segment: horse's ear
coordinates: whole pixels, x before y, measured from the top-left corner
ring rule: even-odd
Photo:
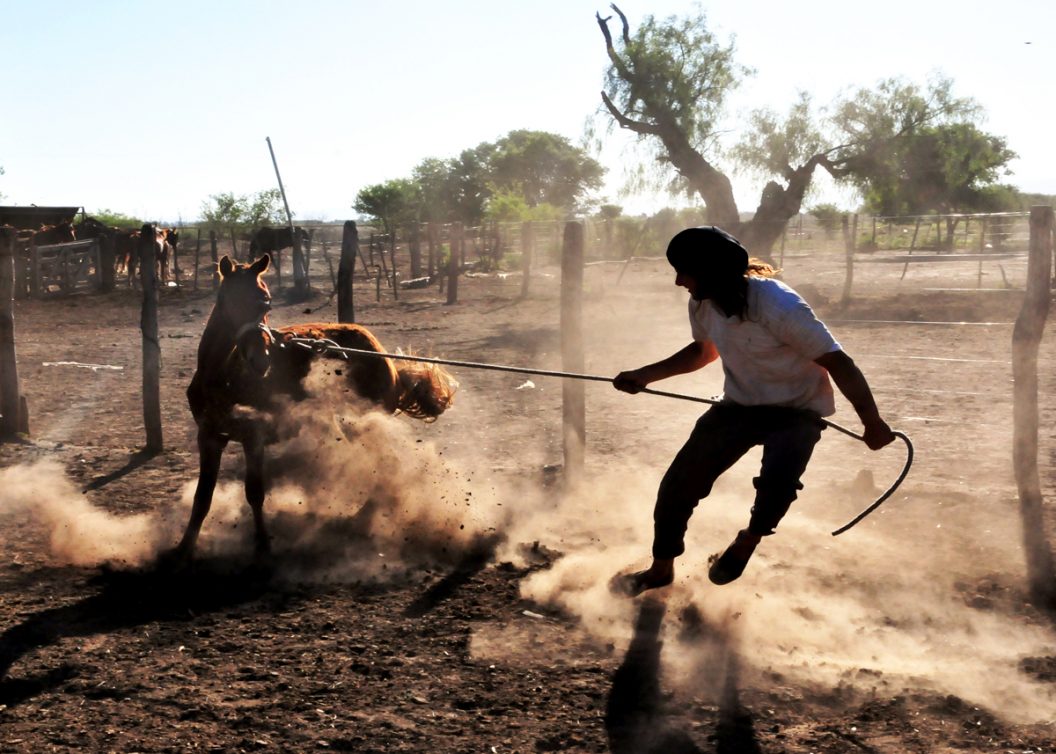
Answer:
[[[265,272],[269,267],[271,259],[269,254],[265,252],[257,261],[253,263],[250,269],[254,274],[259,275]]]
[[[234,269],[234,264],[228,255],[224,255],[218,263],[218,267],[221,277],[225,277],[231,274]]]

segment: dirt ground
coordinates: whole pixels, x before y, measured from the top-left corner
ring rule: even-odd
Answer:
[[[269,563],[255,563],[241,487],[241,449],[228,449],[217,498],[192,569],[173,573],[153,567],[158,552],[175,544],[186,518],[198,466],[193,422],[184,395],[213,296],[209,287],[161,291],[163,453],[144,455],[138,292],[127,290],[15,304],[19,374],[30,412],[29,440],[0,448],[0,752],[428,752],[432,754],[568,751],[629,753],[1056,752],[1056,631],[1025,595],[1017,492],[1012,472],[1011,326],[1022,303],[1026,261],[913,265],[859,264],[851,304],[839,306],[845,272],[839,255],[801,253],[784,259],[784,278],[808,298],[865,372],[889,423],[912,436],[917,456],[907,481],[879,511],[846,534],[830,536],[892,482],[906,457],[901,443],[877,453],[831,430],[822,439],[794,508],[739,581],[717,588],[706,580],[707,561],[747,519],[758,456],[750,455],[729,472],[694,515],[675,585],[634,601],[609,594],[611,575],[647,562],[654,487],[703,406],[655,396],[626,396],[601,383],[585,382],[587,438],[584,478],[571,484],[562,470],[561,402],[568,381],[452,366],[460,387],[454,406],[435,423],[355,413],[327,389],[292,412],[290,431],[274,450],[268,513],[276,552]],[[388,348],[465,361],[561,370],[559,270],[540,266],[525,300],[518,273],[467,274],[451,307],[436,288],[376,293],[372,283],[357,280],[356,315]],[[588,266],[583,314],[588,374],[608,375],[664,357],[689,341],[684,298],[664,262]],[[1040,356],[1043,490],[1055,496],[1056,342],[1049,327]],[[275,291],[274,326],[336,317],[329,276],[321,269],[310,301],[292,303]],[[654,387],[702,396],[718,394],[722,375],[716,367]],[[853,413],[841,398],[835,421],[858,431]]]

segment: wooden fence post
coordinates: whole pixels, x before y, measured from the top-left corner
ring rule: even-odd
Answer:
[[[427,273],[429,278],[432,279],[436,273],[436,248],[438,244],[439,234],[439,230],[435,222],[429,222],[427,226]]]
[[[156,231],[152,224],[144,224],[141,229],[138,249],[143,296],[141,315],[142,353],[142,378],[144,420],[146,432],[146,450],[156,453],[163,449],[160,398],[160,345],[158,333],[158,292],[155,274],[156,252]]]
[[[100,287],[105,292],[112,291],[116,285],[115,273],[116,255],[115,249],[116,243],[115,233],[111,230],[105,230],[98,236],[99,250]]]
[[[534,237],[533,236],[533,226],[531,221],[522,222],[521,231],[522,275],[521,298],[527,298],[529,291],[531,270],[533,258]]]
[[[196,227],[196,240],[194,256],[194,265],[193,288],[197,292],[199,285],[200,253],[201,249],[201,229]]]
[[[848,215],[844,214],[842,218],[842,229],[845,248],[845,281],[841,301],[844,306],[850,302],[854,272],[854,254],[856,249],[858,218],[857,214],[853,215],[853,220],[849,220]]]
[[[22,412],[15,343],[14,321],[15,253],[14,247],[16,235],[12,229],[0,228],[0,441],[15,439],[22,428],[28,429],[28,420]]]
[[[458,282],[461,253],[463,242],[463,223],[455,222],[451,226],[447,275],[448,280],[446,304],[452,305],[457,303]]]
[[[584,228],[582,222],[565,223],[561,262],[561,335],[562,369],[567,372],[582,373],[584,369],[584,344],[582,326],[582,292],[584,273]],[[585,443],[585,384],[578,380],[565,380],[562,384],[563,408],[563,438],[565,482],[574,485],[582,479],[584,465]]]
[[[1038,468],[1038,389],[1037,356],[1050,304],[1049,284],[1052,266],[1054,214],[1052,206],[1033,206],[1030,217],[1030,242],[1026,295],[1013,331],[1014,424],[1013,461],[1019,495],[1029,589],[1035,603],[1050,610],[1056,608],[1056,575],[1051,547],[1045,534],[1043,503]]]
[[[416,222],[411,225],[409,243],[410,276],[413,280],[422,276],[421,252],[421,225]]]
[[[306,297],[309,289],[307,269],[305,261],[305,255],[298,230],[291,225],[291,238],[293,245],[291,257],[292,261],[295,293],[298,298]]]
[[[337,306],[339,323],[355,323],[353,288],[353,280],[356,258],[359,254],[358,229],[354,221],[349,220],[344,222],[337,280]]]
[[[217,235],[215,230],[209,230],[210,251],[211,259],[213,266],[212,284],[215,289],[219,284],[220,278],[218,264],[218,258]]]

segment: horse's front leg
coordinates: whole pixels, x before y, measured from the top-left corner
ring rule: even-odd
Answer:
[[[251,508],[254,521],[255,550],[257,557],[267,556],[270,552],[270,538],[268,534],[263,511],[265,492],[265,444],[262,434],[259,430],[250,433],[243,441],[245,460],[245,491],[246,499]]]
[[[193,554],[201,527],[210,509],[213,495],[219,472],[222,454],[228,441],[226,437],[201,428],[198,433],[198,442],[200,462],[199,476],[190,518],[183,536],[174,553],[181,560],[189,560]]]

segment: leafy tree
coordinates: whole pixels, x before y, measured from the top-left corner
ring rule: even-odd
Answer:
[[[418,186],[409,179],[396,179],[364,187],[357,195],[353,208],[368,218],[370,222],[380,225],[385,233],[391,236],[399,226],[416,218]]]
[[[261,191],[248,198],[246,204],[246,223],[254,228],[269,225],[287,225],[287,220],[282,202],[281,192],[276,188]]]
[[[885,215],[986,211],[992,206],[994,195],[989,189],[995,185],[1001,173],[1007,173],[1007,163],[1017,155],[1006,147],[1005,139],[982,132],[971,123],[956,123],[922,128],[877,150],[862,166],[851,163],[847,169],[847,176],[860,190],[870,211]]]
[[[950,80],[940,79],[923,88],[894,79],[880,82],[875,89],[860,89],[836,103],[826,118],[816,113],[808,95],[802,94],[784,117],[764,109],[753,113],[740,143],[724,153],[719,142],[727,97],[752,71],[734,62],[734,45],[721,45],[707,28],[703,11],[684,18],[673,17],[660,22],[648,15],[633,35],[625,15],[613,4],[623,26],[618,46],[608,28],[609,19],[596,15],[610,61],[601,98],[612,125],[631,130],[674,175],[671,186],[700,196],[707,208],[708,220],[735,233],[758,254],[768,251],[781,234],[788,220],[798,214],[819,166],[838,180],[850,179],[853,170],[868,170],[888,145],[928,127],[957,122],[970,122],[980,111],[971,100],[954,98]],[[741,222],[730,179],[718,163],[727,154],[736,164],[768,179],[752,219]]]
[[[583,200],[586,193],[600,187],[605,169],[582,149],[574,146],[565,137],[541,131],[515,130],[496,141],[492,149],[486,150],[490,158],[487,165],[490,180],[496,188],[520,193],[529,208],[544,203],[572,210]]]
[[[496,191],[488,201],[484,216],[484,220],[491,222],[546,221],[559,219],[566,214],[565,210],[548,203],[542,203],[530,206],[520,193],[509,191]]]
[[[541,131],[515,130],[494,142],[485,142],[461,152],[458,157],[446,160],[431,158],[422,161],[413,171],[413,180],[418,187],[419,219],[442,221],[460,221],[468,225],[477,225],[485,219],[505,214],[537,219],[542,216],[560,215],[583,208],[589,193],[600,186],[604,168],[584,150],[573,145],[565,137]],[[524,207],[514,211],[513,196],[519,197]],[[541,213],[526,210],[542,206]],[[500,205],[492,209],[491,202]]]
[[[239,195],[229,192],[212,195],[202,205],[202,219],[207,226],[214,228],[228,228],[232,227],[245,229],[277,224],[285,224],[286,220],[284,212],[280,206],[281,194],[277,189],[267,189],[252,195]]]
[[[816,204],[808,210],[808,213],[816,219],[819,225],[823,230],[827,238],[832,238],[836,230],[841,226],[842,218],[845,213],[838,209],[834,204],[828,203]]]
[[[106,225],[106,226],[130,229],[140,229],[145,222],[140,218],[104,208],[87,214]]]

